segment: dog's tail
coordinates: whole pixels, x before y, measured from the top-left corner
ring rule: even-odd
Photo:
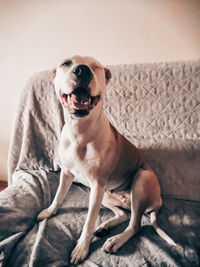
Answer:
[[[177,244],[162,230],[159,226],[157,222],[157,213],[156,211],[152,211],[150,214],[150,219],[151,223],[155,230],[158,234],[160,236],[168,243],[171,245],[176,246]]]

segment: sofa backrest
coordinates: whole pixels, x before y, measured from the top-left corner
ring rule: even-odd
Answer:
[[[157,174],[160,181],[162,192],[164,196],[200,201],[200,61],[189,61],[185,62],[152,64],[141,64],[110,66],[112,73],[112,79],[106,91],[104,108],[109,119],[116,128],[142,151],[145,157]],[[35,169],[58,172],[59,168],[59,160],[57,148],[59,138],[64,122],[62,106],[57,99],[54,88],[52,71],[46,71],[34,75],[27,84],[21,94],[15,116],[11,138],[8,164],[9,176],[9,184],[13,179],[13,173],[17,170],[24,169],[28,170]]]
[[[112,73],[112,79],[106,91],[105,106],[105,111],[111,122],[118,130],[143,151],[145,157],[158,174],[164,195],[172,195],[181,198],[200,200],[200,61],[186,61],[184,62],[145,64],[141,64],[110,66]]]

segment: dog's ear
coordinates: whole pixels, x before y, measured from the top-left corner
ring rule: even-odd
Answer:
[[[112,77],[111,72],[108,68],[104,68],[105,72],[106,85],[107,83],[108,85],[108,83],[111,78]]]
[[[52,75],[54,79],[56,75],[56,70],[55,67],[52,71]]]

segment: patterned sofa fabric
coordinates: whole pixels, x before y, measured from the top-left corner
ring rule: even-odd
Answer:
[[[147,64],[140,64],[119,66],[111,67],[113,76],[112,82],[107,89],[105,105],[105,110],[110,120],[118,129],[125,136],[142,150],[152,167],[158,174],[162,188],[163,194],[183,199],[196,200],[200,200],[200,176],[198,172],[200,161],[200,76],[199,61],[188,61],[190,62]]]

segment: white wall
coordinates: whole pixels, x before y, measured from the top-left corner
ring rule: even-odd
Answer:
[[[6,179],[6,161],[11,122],[19,93],[23,85],[34,72],[54,67],[62,59],[73,54],[92,55],[105,64],[170,61],[200,58],[200,0],[194,0],[72,0],[0,0],[0,77],[1,81],[0,96],[0,179]]]

